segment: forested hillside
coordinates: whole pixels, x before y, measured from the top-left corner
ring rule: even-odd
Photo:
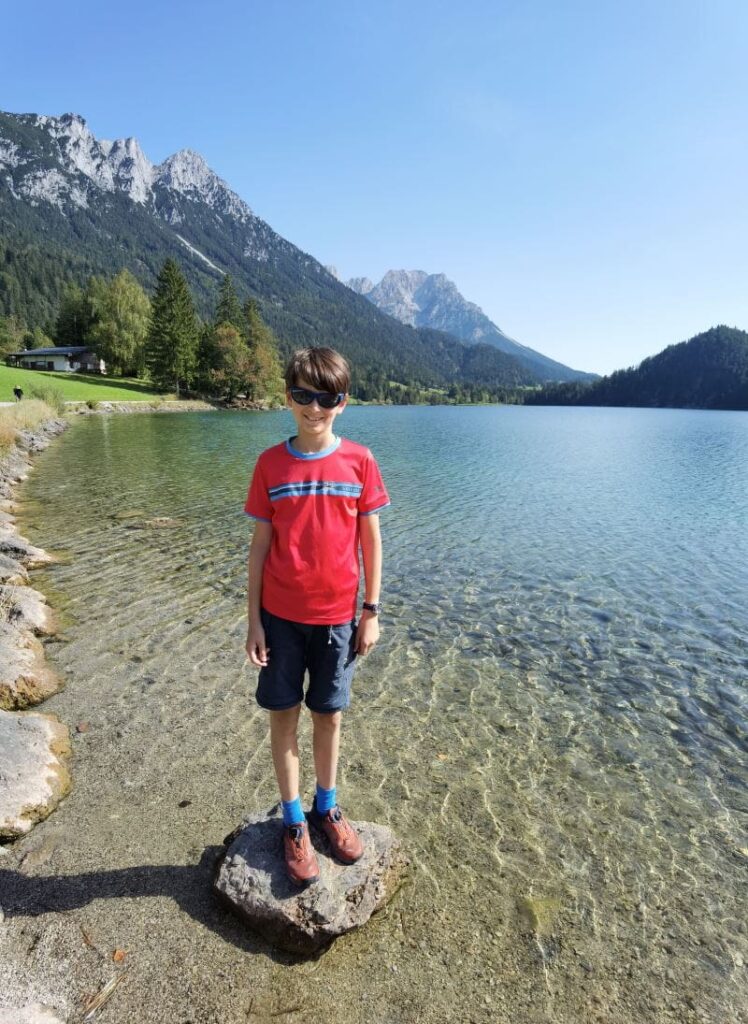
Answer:
[[[748,410],[748,332],[720,325],[679,344],[671,345],[659,354],[646,359],[637,367],[621,370],[592,383],[566,383],[547,386],[525,397],[526,404],[661,407]]]

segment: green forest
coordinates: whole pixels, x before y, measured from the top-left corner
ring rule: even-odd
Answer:
[[[573,382],[548,385],[525,395],[524,400],[526,404],[659,407],[748,410],[748,333],[738,329],[719,325],[686,341],[668,347],[658,354],[644,360],[639,366],[617,371],[594,382]]]

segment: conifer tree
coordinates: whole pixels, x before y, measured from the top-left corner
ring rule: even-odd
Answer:
[[[219,292],[219,296],[214,319],[214,325],[217,326],[223,323],[229,323],[239,331],[243,331],[244,320],[240,303],[230,274],[225,274],[222,280]]]
[[[191,295],[184,277],[176,261],[167,258],[159,274],[156,289],[152,302],[150,323],[146,348],[146,363],[154,382],[163,388],[173,388],[178,397],[181,386],[189,384],[195,370],[199,328]]]

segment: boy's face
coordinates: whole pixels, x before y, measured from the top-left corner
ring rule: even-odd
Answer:
[[[331,409],[322,408],[315,399],[310,405],[300,405],[292,399],[290,391],[286,391],[287,404],[293,415],[296,423],[299,435],[309,438],[318,438],[331,434],[335,419],[343,410],[347,403],[347,395],[339,405]],[[301,378],[296,381],[296,386],[314,392],[319,391],[306,380]]]

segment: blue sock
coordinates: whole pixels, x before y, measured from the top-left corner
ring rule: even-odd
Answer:
[[[337,801],[336,796],[336,786],[331,789],[326,789],[322,787],[317,782],[315,802],[316,809],[319,813],[323,814],[335,807]]]
[[[296,824],[300,824],[304,822],[305,818],[300,797],[298,795],[293,801],[282,801],[283,822],[285,826]]]

